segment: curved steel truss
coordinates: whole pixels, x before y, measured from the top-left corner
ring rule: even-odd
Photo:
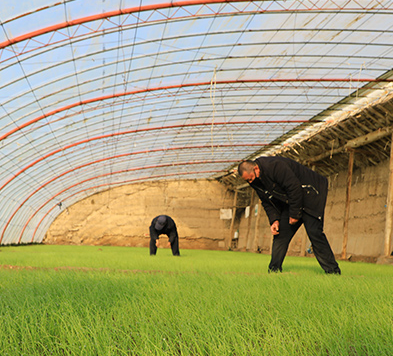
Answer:
[[[15,1],[3,0],[2,5],[0,39],[0,193],[2,204],[0,211],[0,240],[2,244],[40,242],[50,224],[64,208],[90,195],[118,185],[161,179],[206,179],[225,173],[240,160],[258,154],[271,154],[289,139],[331,120],[335,120],[392,92],[393,45],[393,1],[252,1],[194,0],[171,2],[149,1],[103,0],[34,0],[15,5]]]

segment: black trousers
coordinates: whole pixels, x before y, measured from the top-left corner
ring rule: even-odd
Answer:
[[[173,241],[170,241],[171,245],[172,254],[175,256],[180,256],[179,247],[179,240],[177,235],[176,237],[174,237]],[[156,240],[152,239],[150,239],[150,255],[156,255],[157,251]]]
[[[271,261],[269,265],[269,271],[282,271],[282,265],[288,249],[291,240],[302,224],[304,224],[307,234],[311,242],[315,256],[323,270],[328,273],[342,274],[329,243],[323,230],[323,218],[320,220],[304,212],[302,217],[296,224],[292,225],[289,224],[289,212],[288,208],[283,210],[279,224],[279,234],[274,236],[272,250]]]

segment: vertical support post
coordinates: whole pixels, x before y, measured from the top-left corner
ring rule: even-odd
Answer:
[[[347,258],[347,254],[348,232],[349,215],[350,207],[351,190],[352,184],[352,179],[354,160],[355,151],[350,149],[349,154],[348,170],[347,179],[346,198],[345,207],[345,211],[343,229],[343,239],[342,254],[342,258],[345,259]]]
[[[393,135],[392,133],[391,142],[390,160],[389,169],[388,191],[387,194],[387,207],[385,225],[384,248],[384,256],[388,257],[391,252],[392,235],[393,225]]]
[[[236,190],[235,192],[233,205],[232,212],[232,218],[230,228],[230,235],[228,239],[227,240],[226,247],[228,250],[231,246],[231,244],[234,234],[234,224],[236,215],[237,207],[237,203],[238,191]]]
[[[309,241],[309,240],[306,234],[304,232],[302,235],[301,243],[301,247],[300,256],[303,257],[306,255],[306,245]],[[308,167],[312,170],[315,171],[316,167],[314,163],[311,167]]]
[[[254,204],[255,206],[255,194],[256,194],[254,189],[252,189],[250,205],[250,214],[248,219],[247,232],[245,245],[246,251],[248,248],[249,240],[251,225],[252,218],[253,214],[252,215]]]
[[[306,255],[306,244],[308,240],[307,236],[304,233],[301,240],[301,247],[300,256],[303,257]]]
[[[257,215],[255,221],[254,238],[253,244],[253,248],[252,248],[254,252],[257,251],[259,234],[259,224],[261,212],[261,206],[258,201],[258,206]]]

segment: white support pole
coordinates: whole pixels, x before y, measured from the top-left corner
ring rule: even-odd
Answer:
[[[390,161],[389,170],[388,190],[387,197],[387,207],[385,225],[384,251],[384,254],[387,258],[391,253],[392,234],[393,226],[393,136],[392,134],[391,141]]]
[[[228,250],[231,246],[232,241],[234,234],[234,226],[236,215],[237,209],[237,205],[238,191],[236,190],[235,192],[233,204],[232,213],[232,218],[230,228],[230,232],[226,242],[226,247]]]
[[[349,217],[350,207],[351,192],[352,184],[352,180],[354,160],[354,156],[355,152],[354,150],[350,150],[349,155],[348,169],[347,182],[346,198],[345,211],[343,229],[343,239],[342,254],[342,258],[345,259],[347,258],[347,254],[348,232]]]

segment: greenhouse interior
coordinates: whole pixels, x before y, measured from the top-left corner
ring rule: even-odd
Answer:
[[[325,214],[325,231],[335,255],[343,259],[392,263],[393,199],[393,1],[314,0],[310,1],[189,0],[173,2],[116,0],[38,0],[13,2],[5,0],[0,13],[0,168],[0,240],[2,245],[45,244],[76,244],[134,246],[149,246],[149,224],[156,215],[165,214],[173,217],[178,226],[181,248],[244,251],[270,253],[272,238],[269,225],[256,194],[237,172],[239,162],[266,156],[287,157],[328,178],[329,190]],[[288,249],[291,255],[306,256],[309,242],[304,231],[300,231]]]

